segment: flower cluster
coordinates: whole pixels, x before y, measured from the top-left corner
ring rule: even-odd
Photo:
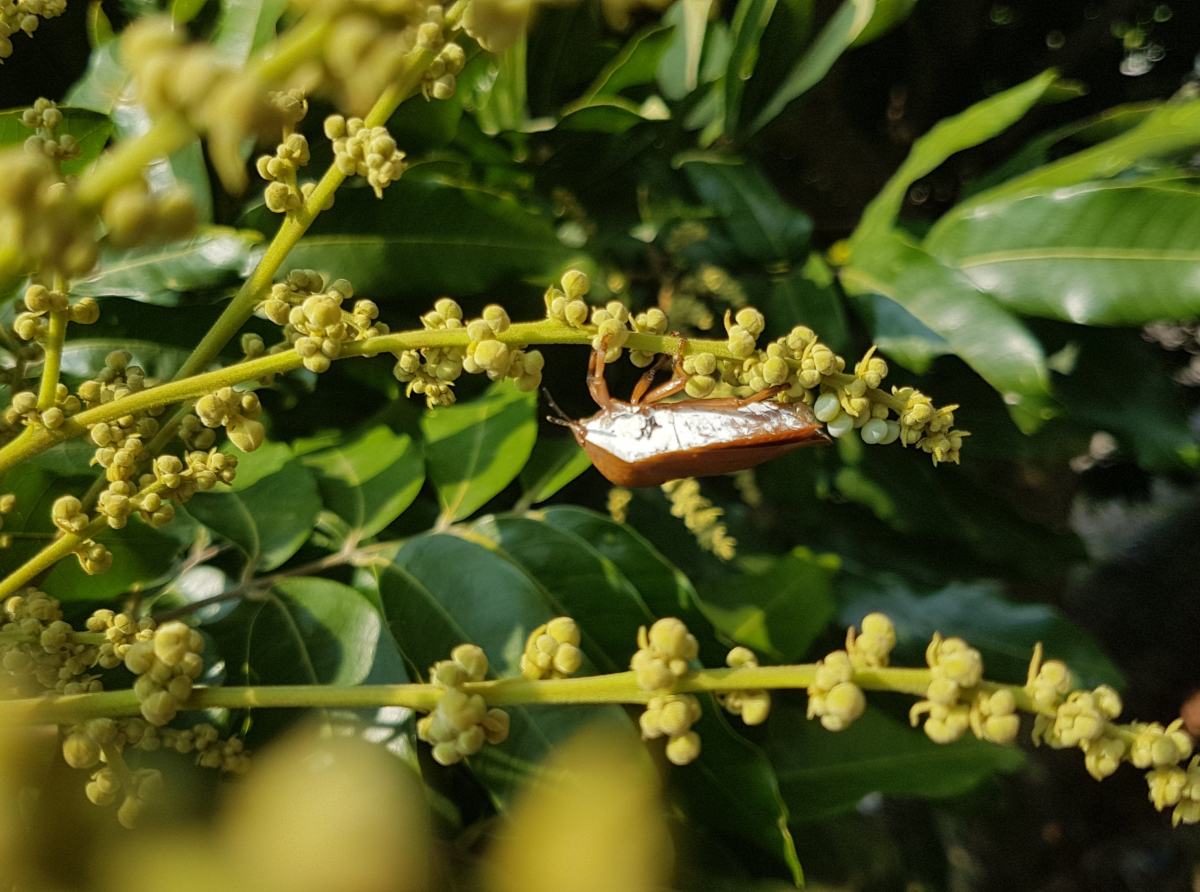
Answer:
[[[226,387],[204,396],[196,402],[195,413],[206,427],[214,429],[224,427],[231,442],[243,452],[252,452],[262,444],[266,429],[258,419],[263,411],[256,393],[248,391],[236,391],[231,387]]]
[[[539,626],[529,635],[520,660],[520,671],[523,676],[530,679],[563,678],[575,674],[582,662],[582,653],[580,649],[581,633],[575,621],[569,617],[559,617]]]
[[[728,535],[725,525],[718,520],[725,512],[701,494],[699,482],[694,477],[665,482],[661,488],[671,502],[671,514],[684,520],[686,527],[692,532],[701,548],[711,552],[723,561],[732,560],[736,555],[737,540]]]
[[[453,94],[454,78],[445,79],[451,68],[452,53],[447,56],[444,37],[445,8],[437,2],[428,4],[360,5],[351,7],[334,22],[320,59],[324,69],[317,75],[334,94],[335,104],[357,114],[365,114],[377,97],[412,64],[416,53],[433,53],[435,59],[442,58],[445,68],[439,76],[440,80],[430,83],[427,73],[423,79],[427,91],[441,99]],[[300,6],[325,6],[320,0],[305,0]]]
[[[689,694],[668,694],[653,697],[649,700],[646,709],[638,718],[643,739],[650,740],[667,737],[665,752],[668,759],[674,764],[682,766],[694,761],[700,755],[701,743],[699,735],[690,728],[701,718],[702,710],[696,697]]]
[[[256,170],[261,177],[269,182],[264,194],[266,207],[274,213],[294,212],[300,208],[307,197],[297,183],[297,175],[299,168],[307,164],[310,159],[309,145],[305,136],[300,133],[290,133],[278,146],[274,155],[264,155],[259,157],[256,164]]]
[[[162,726],[173,720],[179,708],[191,695],[194,680],[202,673],[204,642],[202,636],[182,622],[172,620],[156,628],[152,639],[140,640],[129,647],[124,658],[125,667],[137,677],[133,689],[139,701],[142,715],[151,725]]]
[[[848,653],[842,649],[830,653],[817,664],[813,680],[807,689],[808,701],[807,718],[819,718],[823,727],[831,731],[842,731],[851,725],[865,710],[865,697],[860,687],[854,683],[854,666]]]
[[[931,672],[931,681],[926,693],[926,699],[915,704],[910,711],[910,720],[915,727],[922,714],[928,714],[924,727],[925,732],[934,742],[945,743],[959,739],[971,725],[971,705],[960,700],[965,690],[975,687],[982,680],[983,666],[982,657],[978,650],[970,647],[963,639],[954,637],[946,639],[936,632],[926,651],[926,660]]]
[[[846,642],[846,650],[856,670],[888,667],[891,652],[896,643],[896,632],[893,622],[886,614],[875,612],[865,616],[861,623],[861,634],[853,625],[848,628]]]
[[[450,660],[439,661],[430,669],[430,680],[441,688],[441,695],[434,710],[417,722],[418,738],[432,745],[432,757],[442,765],[452,765],[478,752],[485,743],[499,744],[507,738],[510,724],[509,716],[504,710],[497,708],[488,709],[483,697],[478,694],[468,694],[462,689],[465,683],[482,681],[488,672],[488,660],[482,649],[472,644],[462,644],[453,649]]]
[[[106,198],[101,211],[109,242],[116,247],[127,248],[153,241],[169,241],[186,237],[192,233],[197,223],[198,213],[190,190],[183,186],[174,185],[161,192],[151,192],[142,179],[117,188]]]
[[[0,152],[0,166],[6,172],[0,183],[0,226],[6,234],[6,244],[12,256],[5,265],[10,273],[37,271],[44,277],[59,275],[68,279],[86,274],[95,264],[98,254],[94,230],[94,216],[79,204],[72,185],[64,181],[56,166],[43,152],[31,153],[17,146]]]
[[[38,98],[33,105],[22,113],[20,120],[24,126],[34,129],[36,133],[25,140],[24,145],[26,151],[35,154],[42,154],[55,163],[76,158],[80,155],[80,147],[77,139],[72,134],[64,134],[57,138],[55,131],[57,127],[63,120],[63,115],[54,102],[45,98]]]
[[[0,8],[0,60],[11,56],[13,49],[10,38],[20,30],[30,36],[38,29],[39,17],[49,19],[61,15],[66,9],[66,0],[6,0]]]
[[[764,689],[733,690],[719,695],[717,699],[728,712],[740,716],[745,724],[750,725],[762,724],[768,716],[771,704],[770,693]],[[739,646],[732,649],[726,657],[727,664],[731,669],[758,667],[757,657],[747,648]]]
[[[98,676],[90,672],[100,661],[100,646],[78,641],[70,625],[65,622],[57,600],[39,591],[26,589],[5,600],[0,608],[0,632],[18,634],[21,641],[0,643],[0,693],[6,696],[29,696],[52,692],[62,694],[90,693],[103,689]]]
[[[667,736],[667,757],[676,764],[683,765],[693,761],[700,753],[700,738],[690,727],[700,718],[701,710],[696,697],[671,693],[674,686],[690,669],[689,662],[698,656],[699,648],[697,639],[678,618],[669,617],[657,620],[648,631],[643,625],[638,632],[638,648],[629,665],[636,675],[638,686],[645,691],[655,692],[639,720],[643,738],[648,740]]]
[[[92,324],[99,319],[99,306],[92,297],[84,297],[72,304],[64,292],[51,290],[40,284],[34,283],[27,288],[23,300],[26,309],[16,317],[13,327],[14,331],[22,340],[43,342],[49,333],[48,318],[51,313],[69,311],[69,320],[79,324]]]
[[[469,373],[485,372],[491,380],[501,380],[506,377],[512,378],[517,389],[526,392],[531,392],[540,385],[544,359],[540,351],[511,347],[497,339],[497,335],[503,334],[511,327],[511,321],[503,307],[494,304],[485,307],[481,318],[468,323],[466,327],[470,339],[462,363],[462,368]]]
[[[306,369],[318,374],[327,370],[334,359],[341,355],[344,344],[388,334],[389,328],[377,320],[379,310],[373,301],[357,300],[349,313],[342,305],[353,296],[353,287],[346,279],[337,279],[326,287],[324,277],[312,270],[293,270],[283,282],[275,284],[261,308],[266,318],[284,327],[283,336],[302,358]]]
[[[151,474],[143,475],[140,480],[144,488],[155,487],[159,493],[179,503],[187,502],[197,491],[209,491],[218,483],[232,483],[236,476],[237,456],[211,450],[207,452],[195,451],[188,453],[182,458],[168,454],[158,456],[154,461]]]
[[[384,126],[366,127],[361,118],[346,119],[338,114],[326,118],[324,125],[325,135],[332,141],[335,166],[346,176],[358,175],[365,178],[378,198],[382,198],[383,189],[400,177],[406,168],[404,161],[405,153],[399,150],[395,141]]]

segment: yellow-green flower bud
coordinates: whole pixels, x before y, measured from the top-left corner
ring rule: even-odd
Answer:
[[[99,761],[101,753],[101,748],[99,743],[89,735],[75,733],[67,736],[63,743],[63,753],[64,759],[72,768],[83,769],[94,767]]]
[[[701,742],[698,734],[693,731],[689,731],[684,734],[669,739],[665,750],[667,758],[674,764],[680,766],[686,765],[698,758],[701,750]]]
[[[566,272],[562,278],[561,282],[563,290],[568,300],[578,300],[588,293],[590,286],[590,282],[588,276],[580,270],[573,269]]]
[[[484,308],[483,313],[483,319],[494,332],[498,334],[505,332],[510,327],[511,323],[508,315],[502,306],[495,304],[491,304]]]

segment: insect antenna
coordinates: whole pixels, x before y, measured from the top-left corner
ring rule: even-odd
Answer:
[[[556,414],[556,416],[547,416],[546,420],[555,424],[566,427],[572,427],[574,422],[559,406],[554,399],[548,389],[543,388],[542,392],[550,406]]]

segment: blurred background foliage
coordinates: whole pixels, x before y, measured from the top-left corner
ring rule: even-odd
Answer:
[[[893,366],[893,383],[915,383],[973,432],[959,466],[933,468],[924,454],[847,440],[764,464],[752,479],[703,481],[739,546],[729,563],[701,550],[658,490],[636,491],[623,524],[605,514],[608,486],[528,395],[462,380],[459,405],[430,411],[404,397],[385,360],[340,362],[320,378],[301,372],[262,392],[269,443],[243,460],[234,488],[199,495],[161,532],[139,524],[106,534],[115,569],[94,579],[64,562],[41,585],[80,618],[104,600],[160,612],[212,599],[199,613],[213,685],[414,681],[464,639],[484,647],[498,675],[512,674],[526,633],[559,612],[578,619],[592,671],[626,667],[639,624],[677,614],[700,636],[705,665],[720,665],[730,643],[752,646],[765,663],[819,659],[869,610],[889,612],[901,633],[897,663],[919,663],[929,634],[961,635],[982,650],[990,678],[1020,682],[1034,642],[1071,664],[1081,683],[1121,686],[1130,719],[1168,721],[1178,715],[1200,679],[1197,465],[1200,394],[1200,203],[1194,155],[1200,144],[1200,9],[1189,3],[755,0],[679,0],[662,11],[585,1],[537,8],[529,35],[500,56],[475,55],[449,102],[408,101],[388,125],[414,166],[378,201],[368,188],[344,187],[287,262],[349,279],[393,328],[412,327],[438,296],[453,295],[470,315],[497,301],[518,321],[542,315],[541,291],[571,264],[591,274],[594,299],[662,307],[680,332],[718,331],[724,310],[750,304],[766,313],[769,339],[805,323],[852,362],[874,342]],[[1194,889],[1200,844],[1195,828],[1170,831],[1132,770],[1096,785],[1076,754],[1001,748],[971,740],[940,748],[903,722],[908,701],[873,695],[867,716],[837,737],[803,719],[804,695],[780,696],[765,727],[735,729],[707,703],[700,762],[665,772],[680,889],[764,890],[795,879],[801,862],[811,887],[847,889]],[[81,380],[121,346],[154,378],[170,378],[279,225],[256,194],[231,198],[216,187],[199,141],[152,170],[154,182],[186,182],[201,200],[207,226],[189,242],[104,255],[96,274],[73,290],[101,301],[101,322],[67,343],[63,372]],[[406,711],[324,717],[382,743],[422,773],[447,867],[438,888],[469,888],[512,795],[561,741],[598,717],[628,723],[618,708],[514,709],[510,741],[450,770],[433,764]],[[160,6],[155,0],[79,1],[19,46],[0,83],[0,105],[57,98],[88,156],[148,123],[130,96],[110,31]],[[89,449],[74,441],[9,472],[3,488],[19,495],[9,567],[50,535],[49,503],[87,486]],[[287,12],[272,0],[207,0],[189,26],[240,60]],[[583,349],[546,347],[546,385],[571,416],[590,414]],[[51,882],[74,884],[84,854],[112,843],[78,802],[58,817],[76,856],[44,859]],[[260,750],[301,716],[263,710],[217,717]],[[174,818],[207,814],[214,794],[196,779]],[[625,363],[611,371],[615,393],[626,393],[637,373]],[[12,114],[0,115],[0,144],[24,138]],[[312,128],[313,170],[329,162],[330,146]],[[68,769],[39,767],[55,790]]]

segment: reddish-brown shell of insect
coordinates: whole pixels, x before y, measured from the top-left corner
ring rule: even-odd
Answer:
[[[707,399],[660,403],[664,398],[682,390],[687,382],[677,357],[675,377],[668,383],[650,391],[656,367],[645,374],[628,402],[611,398],[604,377],[604,351],[594,350],[588,377],[589,390],[602,410],[590,418],[568,422],[579,443],[598,470],[614,484],[627,487],[646,487],[681,478],[719,475],[749,468],[804,446],[830,443],[807,404],[784,405],[769,399],[778,392],[777,388],[746,399]]]

